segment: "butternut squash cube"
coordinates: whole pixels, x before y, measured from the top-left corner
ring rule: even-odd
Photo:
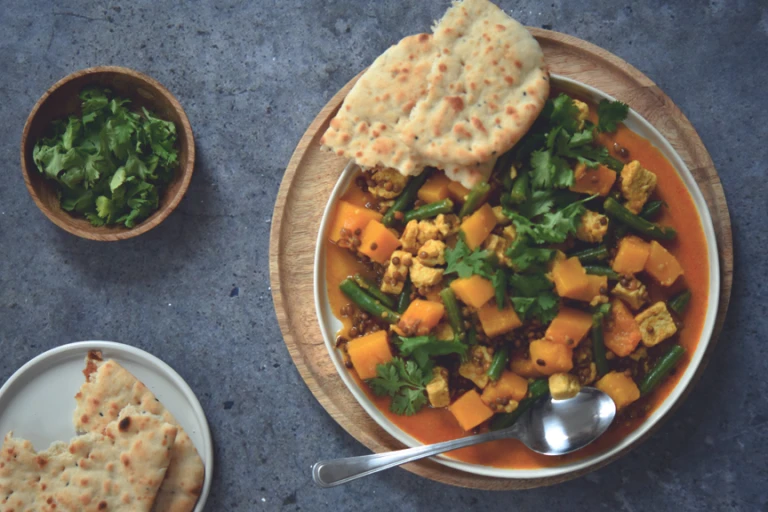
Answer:
[[[611,314],[610,318],[604,325],[604,343],[606,347],[620,357],[624,357],[630,354],[636,349],[642,338],[639,326],[632,314],[621,300],[615,299],[611,301]]]
[[[464,240],[468,247],[473,250],[482,245],[482,244],[497,224],[497,220],[492,208],[488,203],[485,203],[462,222],[460,229],[464,236]]]
[[[417,299],[412,301],[401,317],[398,326],[407,336],[419,336],[426,335],[437,325],[443,317],[446,309],[442,303],[425,300]]]
[[[450,286],[458,298],[466,304],[475,308],[480,308],[484,305],[496,294],[493,285],[489,280],[477,275],[473,275],[468,278],[460,278],[451,282]]]
[[[644,267],[646,272],[656,279],[662,286],[670,286],[684,273],[681,265],[675,256],[668,251],[660,244],[654,240],[650,244],[649,256]]]
[[[598,194],[602,196],[608,195],[617,178],[617,173],[611,169],[603,165],[598,165],[597,169],[590,169],[584,164],[579,163],[574,169],[574,182],[570,189],[572,191],[589,195]]]
[[[586,335],[592,327],[592,315],[588,313],[575,309],[566,307],[561,307],[557,315],[548,328],[545,334],[545,340],[566,345],[572,347],[576,347]]]
[[[515,310],[509,304],[500,311],[495,303],[487,303],[477,311],[478,317],[485,333],[489,337],[494,337],[509,332],[523,325]]]
[[[612,266],[613,270],[620,274],[627,275],[632,275],[641,271],[645,268],[650,252],[650,244],[635,236],[625,236],[619,243],[617,253]]]
[[[552,270],[552,276],[555,286],[557,292],[560,297],[566,297],[581,300],[589,292],[590,282],[584,269],[578,258],[572,257],[573,258],[555,260]]]
[[[511,412],[515,410],[518,404],[527,395],[528,384],[527,380],[512,372],[508,371],[504,371],[498,381],[489,383],[484,389],[481,398],[484,403],[497,412]]]
[[[539,370],[537,366],[533,361],[534,360],[524,358],[518,355],[512,357],[509,364],[511,371],[525,378],[538,378],[543,375]]]
[[[640,398],[640,392],[638,387],[632,379],[623,373],[612,371],[601,378],[596,384],[596,388],[604,392],[610,396],[616,405],[617,410],[621,409]]]
[[[442,173],[434,173],[417,192],[417,197],[426,203],[431,203],[443,200],[449,197],[449,185],[452,181]]]
[[[494,411],[485,404],[475,389],[472,389],[464,394],[452,404],[448,408],[454,416],[461,427],[466,431],[471,430],[490,418],[494,415]]]
[[[384,364],[390,361],[393,356],[389,345],[387,331],[381,330],[365,336],[351,340],[347,345],[347,351],[354,368],[361,380],[365,380],[373,378],[377,376],[376,367],[380,364]]]
[[[555,373],[566,372],[570,371],[573,367],[573,353],[572,348],[566,345],[552,342],[543,339],[532,341],[529,346],[530,356],[539,371],[542,375],[551,375]]]
[[[363,231],[359,251],[369,257],[374,261],[381,264],[385,264],[389,259],[392,254],[401,244],[400,240],[387,228],[377,220],[371,220]]]
[[[379,213],[361,206],[357,206],[344,200],[339,200],[334,217],[334,222],[328,234],[330,240],[336,242],[341,238],[341,231],[343,228],[354,234],[356,230],[360,230],[359,236],[371,220],[379,221],[383,216]]]

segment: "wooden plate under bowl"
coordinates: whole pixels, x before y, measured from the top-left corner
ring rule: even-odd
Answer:
[[[401,444],[383,430],[364,410],[342,382],[327,352],[319,326],[313,298],[313,278],[314,252],[321,216],[332,190],[347,161],[321,149],[319,140],[346,95],[360,75],[340,90],[319,113],[300,141],[286,170],[278,195],[273,217],[270,246],[270,272],[274,304],[286,345],[302,377],[319,402],[344,429],[375,453],[403,448]],[[534,28],[529,28],[542,47],[552,72],[586,83],[627,103],[661,132],[685,162],[700,187],[711,213],[719,249],[721,276],[721,290],[717,321],[712,341],[694,380],[700,376],[714,347],[727,310],[732,282],[733,253],[730,220],[722,187],[710,157],[692,125],[673,103],[653,82],[627,63],[599,47],[567,35]],[[407,470],[436,481],[464,487],[493,490],[508,490],[550,485],[579,476],[587,471],[540,479],[502,479],[466,473],[427,459],[404,466]],[[654,432],[655,427],[634,444],[599,466],[611,462],[642,442]],[[332,456],[335,454],[318,454],[318,458]]]
[[[111,66],[99,66],[75,72],[58,81],[38,100],[28,117],[23,132],[21,146],[21,166],[27,188],[35,203],[50,220],[63,229],[77,236],[98,241],[116,241],[131,238],[146,232],[160,224],[177,206],[186,192],[194,169],[195,153],[193,133],[188,119],[182,107],[172,94],[161,84],[148,76],[127,68]],[[177,127],[179,163],[172,180],[161,195],[158,210],[133,228],[114,226],[95,227],[84,217],[76,216],[61,209],[54,182],[45,178],[34,165],[32,154],[36,142],[47,134],[52,122],[80,111],[79,93],[85,87],[94,85],[109,88],[117,95],[131,100],[131,109],[145,108],[165,120],[172,121]]]

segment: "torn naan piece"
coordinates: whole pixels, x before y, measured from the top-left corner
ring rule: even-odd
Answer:
[[[61,442],[55,443],[46,451],[36,452],[29,441],[13,437],[12,431],[5,437],[0,456],[0,512],[35,512],[96,512],[100,511],[119,512],[150,512],[171,459],[171,450],[177,434],[177,428],[159,416],[145,413],[135,407],[126,407],[115,420],[107,424],[101,433],[91,433],[74,438],[69,444]]]
[[[352,159],[362,168],[394,168],[406,176],[420,174],[426,166],[444,170],[449,178],[469,188],[488,179],[499,156],[514,146],[530,127],[542,109],[549,93],[549,75],[543,63],[543,54],[537,42],[525,28],[488,0],[466,0],[455,2],[433,29],[435,35],[423,34],[406,37],[381,55],[361,77],[349,93],[320,142],[338,155]]]
[[[549,73],[544,67],[542,50],[528,30],[488,0],[465,0],[455,2],[434,28],[433,44],[439,48],[439,58],[434,62],[428,78],[427,95],[410,111],[409,122],[401,127],[404,141],[429,165],[450,164],[467,166],[489,161],[511,149],[529,129],[543,108],[549,93]]]
[[[123,408],[134,405],[147,412],[161,416],[169,423],[178,426],[178,432],[171,452],[172,458],[156,500],[154,510],[158,512],[189,512],[193,509],[201,492],[205,474],[204,464],[189,436],[170,413],[146,386],[119,364],[112,360],[103,361],[100,351],[91,351],[86,358],[85,382],[76,396],[77,405],[74,415],[75,428],[79,432],[98,432],[108,423],[118,416]]]
[[[387,167],[394,168],[406,175],[417,175],[423,171],[424,165],[416,154],[404,143],[399,134],[399,127],[407,122],[410,111],[426,94],[427,78],[437,54],[430,34],[417,34],[403,39],[380,55],[360,78],[349,93],[321,139],[321,144],[333,150],[338,155],[353,159],[362,168]]]

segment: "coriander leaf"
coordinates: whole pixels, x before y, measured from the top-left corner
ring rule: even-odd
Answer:
[[[607,132],[611,133],[616,131],[619,123],[625,120],[628,114],[629,109],[628,105],[619,101],[615,101],[601,100],[597,107],[598,121],[597,130],[600,132]]]
[[[390,410],[396,414],[400,415],[411,416],[417,413],[427,403],[427,398],[423,391],[404,388],[394,396],[390,405]]]
[[[125,182],[126,176],[125,169],[121,167],[115,173],[112,177],[110,184],[110,190],[114,193],[116,189],[120,187]]]
[[[542,272],[533,274],[516,274],[510,277],[510,286],[515,295],[510,299],[517,313],[524,319],[537,318],[544,324],[549,323],[557,313],[559,300],[557,296],[552,292],[553,284]]]
[[[467,346],[459,341],[438,340],[434,335],[424,336],[405,338],[407,337],[400,337],[401,343],[399,347],[401,355],[406,356],[412,356],[420,368],[424,371],[430,366],[430,359],[434,357],[454,354],[458,354],[463,358],[466,354]]]
[[[544,189],[551,187],[556,169],[552,159],[552,152],[549,150],[541,149],[533,152],[530,159],[532,183],[535,188]]]
[[[454,248],[446,248],[445,255],[447,265],[444,274],[446,275],[454,273],[458,274],[460,278],[467,278],[475,274],[489,278],[493,272],[490,261],[493,255],[492,251],[476,249],[472,252],[460,237]]]
[[[589,143],[593,142],[594,138],[592,129],[585,129],[580,132],[573,134],[568,142],[569,148],[575,148],[583,145]]]
[[[547,263],[554,257],[555,251],[547,248],[530,247],[527,237],[519,236],[512,244],[507,251],[507,255],[510,259],[514,268],[519,271],[524,271],[536,266],[542,265]]]
[[[82,130],[82,123],[76,116],[69,116],[66,130],[62,136],[62,142],[64,149],[69,150],[73,148],[77,139],[80,135]]]
[[[147,110],[137,113],[129,110],[130,100],[114,97],[108,89],[90,87],[80,91],[81,115],[55,121],[51,125],[51,135],[38,140],[33,150],[33,161],[40,172],[47,178],[57,182],[62,209],[83,214],[95,225],[123,223],[127,228],[146,218],[158,208],[160,191],[171,181],[178,162],[175,124],[156,117]]]
[[[572,99],[567,95],[562,93],[552,101],[552,110],[549,118],[552,125],[560,125],[566,130],[572,133],[577,132],[578,123],[577,119],[579,112]]]
[[[396,357],[387,363],[377,365],[377,377],[366,381],[376,396],[389,396],[393,398],[389,408],[398,415],[412,415],[419,411],[426,403],[425,387],[432,377],[430,373],[424,371],[412,361],[405,362],[402,358]]]

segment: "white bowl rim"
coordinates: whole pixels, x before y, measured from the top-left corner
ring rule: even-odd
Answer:
[[[436,462],[452,468],[474,474],[498,478],[519,479],[549,478],[592,469],[631,446],[641,438],[672,410],[692,382],[712,339],[718,309],[720,289],[720,273],[716,237],[708,206],[693,176],[685,163],[664,136],[649,122],[631,108],[625,125],[651,142],[673,166],[684,183],[696,207],[707,244],[707,254],[709,261],[709,293],[707,309],[700,339],[685,371],[673,389],[665,399],[642,424],[609,450],[558,466],[530,469],[501,468],[464,462],[443,456],[433,457]],[[339,375],[351,393],[367,413],[388,433],[408,447],[418,446],[424,444],[402,430],[386,417],[366,395],[345,366],[335,346],[335,334],[342,325],[330,309],[327,299],[327,292],[324,238],[335,203],[346,190],[357,167],[351,161],[345,168],[333,190],[323,213],[318,234],[314,265],[314,297],[316,311],[326,347]],[[613,101],[615,98],[587,84],[553,73],[552,82],[590,97],[595,100],[606,99]]]

